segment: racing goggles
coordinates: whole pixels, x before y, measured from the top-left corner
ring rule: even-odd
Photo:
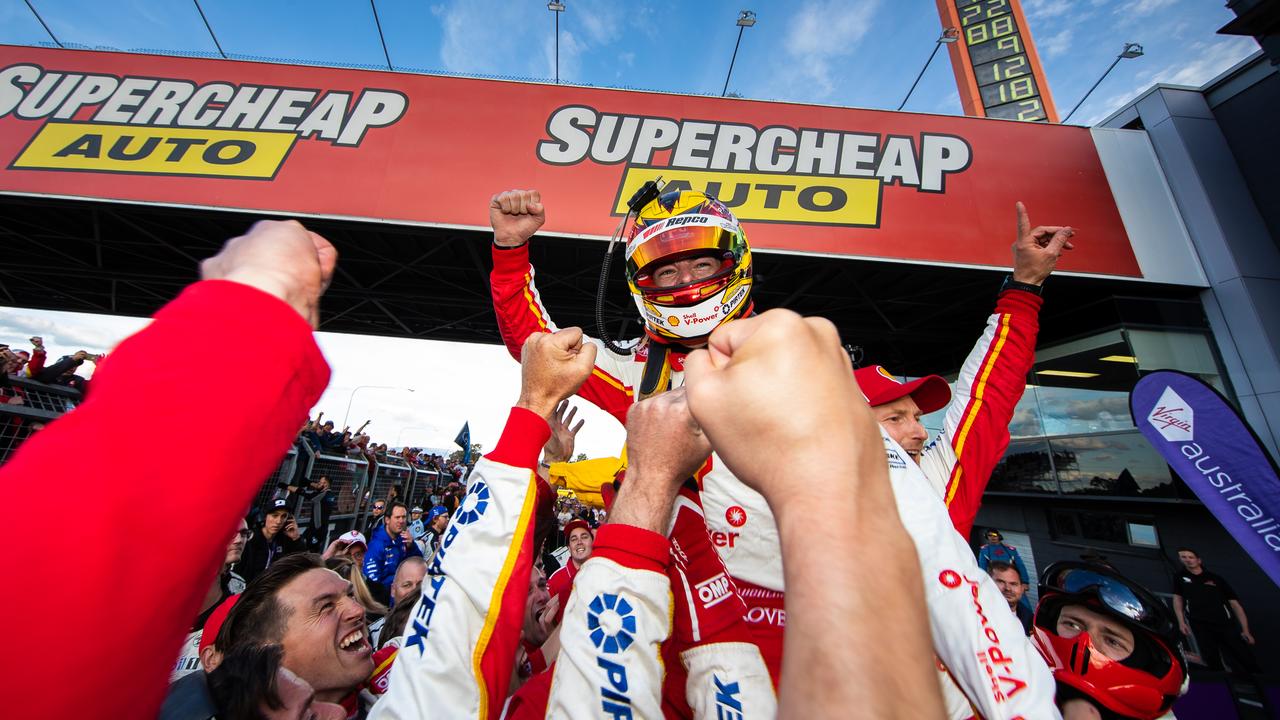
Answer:
[[[1080,562],[1060,562],[1052,565],[1045,571],[1040,584],[1041,597],[1051,593],[1091,596],[1097,599],[1105,608],[1145,630],[1176,643],[1175,625],[1168,609],[1163,602],[1144,589],[1103,566]]]
[[[629,242],[626,250],[627,270],[638,286],[652,287],[651,271],[661,263],[704,254],[732,258],[739,242],[739,227],[731,221],[708,214],[685,214],[667,218],[645,228]]]

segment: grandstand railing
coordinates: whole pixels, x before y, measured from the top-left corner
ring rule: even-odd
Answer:
[[[436,495],[443,482],[443,474],[436,470],[416,468],[415,481],[412,488],[406,496],[410,499],[406,501],[410,506],[417,505],[427,510],[435,503],[430,499]]]
[[[409,492],[414,482],[416,471],[406,462],[399,458],[387,457],[374,463],[373,479],[368,496],[370,500],[386,499],[391,486],[399,486],[398,500],[408,503]],[[368,522],[371,512],[372,502],[367,502],[364,507],[360,520],[360,528]]]
[[[368,484],[369,464],[363,457],[352,457],[321,452],[317,453],[311,451],[310,447],[302,443],[308,456],[305,477],[309,483],[328,477],[331,489],[336,495],[337,504],[330,518],[330,535],[335,529],[343,531],[355,528]],[[304,503],[298,519],[299,526],[309,523],[311,510],[308,503]]]
[[[10,386],[16,389],[23,400],[22,404],[0,404],[0,464],[6,462],[12,453],[30,436],[33,431],[58,418],[78,405],[84,398],[78,390],[63,386],[46,384],[23,378],[11,376],[7,379]]]

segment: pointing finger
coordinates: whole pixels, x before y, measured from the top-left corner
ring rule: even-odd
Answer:
[[[1022,202],[1018,201],[1015,205],[1017,217],[1017,236],[1019,239],[1028,235],[1030,227],[1029,219],[1027,211]]]

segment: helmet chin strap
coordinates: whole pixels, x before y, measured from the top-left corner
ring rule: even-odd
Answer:
[[[670,355],[670,346],[665,343],[651,342],[642,377],[638,390],[638,400],[644,400],[670,389],[671,376]]]

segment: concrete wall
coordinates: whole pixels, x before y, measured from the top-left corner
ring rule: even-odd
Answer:
[[[1231,385],[1245,417],[1275,457],[1280,446],[1280,243],[1272,236],[1254,193],[1270,194],[1270,187],[1251,187],[1238,163],[1231,146],[1274,147],[1274,131],[1230,122],[1231,142],[1225,136],[1206,93],[1192,89],[1157,86],[1103,124],[1110,127],[1139,126],[1147,131],[1211,287],[1201,295]],[[1228,114],[1228,102],[1278,108],[1271,118],[1280,117],[1280,98],[1273,98],[1277,84],[1248,76],[1227,97],[1216,100]],[[1254,131],[1257,137],[1240,137]],[[1280,203],[1280,198],[1270,198],[1270,203]]]

